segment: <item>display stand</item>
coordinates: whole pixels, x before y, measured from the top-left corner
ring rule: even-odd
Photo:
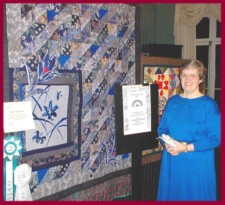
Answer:
[[[129,135],[124,135],[124,131],[123,112],[122,86],[118,85],[115,86],[115,109],[116,139],[116,151],[118,155],[128,153],[132,153],[132,196],[133,200],[141,200],[142,196],[141,195],[141,189],[142,185],[141,176],[141,170],[142,151],[144,150],[156,148],[158,147],[158,140],[156,139],[158,135],[157,133],[158,121],[158,84],[147,84],[143,86],[149,86],[151,95],[150,97],[151,107],[151,131],[149,132],[138,133]]]
[[[116,125],[116,144],[117,154],[121,154],[135,152],[141,151],[143,150],[156,148],[158,144],[157,145],[158,141],[156,139],[157,135],[158,117],[158,85],[156,84],[147,84],[143,86],[149,86],[151,90],[150,92],[151,94],[150,98],[151,102],[151,131],[149,132],[140,133],[128,135],[124,135],[124,131],[123,129],[124,125],[123,118],[123,111],[122,90],[122,86],[116,85],[115,88],[115,109],[116,117],[115,115]]]

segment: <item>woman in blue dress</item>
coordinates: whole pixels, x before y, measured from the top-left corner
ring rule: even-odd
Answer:
[[[163,113],[158,129],[158,135],[161,136],[164,134],[170,136],[176,146],[170,146],[166,143],[162,141],[164,148],[162,156],[160,175],[157,198],[158,201],[216,201],[216,178],[214,156],[214,149],[220,145],[221,139],[221,125],[220,112],[216,103],[212,98],[204,94],[204,87],[206,74],[206,70],[201,62],[197,60],[192,60],[181,66],[180,73],[181,85],[184,91],[183,93],[171,97],[168,101]]]

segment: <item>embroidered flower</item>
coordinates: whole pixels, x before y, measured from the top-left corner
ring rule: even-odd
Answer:
[[[30,61],[26,62],[24,61],[25,66],[27,74],[28,82],[28,87],[26,97],[32,96],[38,94],[43,93],[46,91],[36,87],[37,85],[48,81],[51,80],[56,77],[59,76],[59,72],[57,70],[57,64],[56,57],[50,57],[50,55],[48,51],[46,51],[46,52],[43,59],[40,58],[42,57],[37,54],[38,55],[34,58],[36,59],[35,61],[39,60],[37,68],[37,73],[37,77],[36,81],[34,76],[36,75],[35,72],[34,74],[31,68]]]
[[[38,67],[38,80],[37,78],[38,83],[40,83],[48,81],[59,75],[57,68],[56,57],[50,57],[49,53],[47,51],[46,53],[43,60],[39,62]],[[40,55],[39,58],[40,60]]]
[[[52,118],[52,116],[55,117],[57,116],[57,113],[55,111],[59,108],[56,104],[53,108],[52,101],[53,100],[49,101],[49,106],[47,107],[48,106],[44,106],[45,112],[42,116],[48,116],[48,119],[54,120]]]
[[[37,134],[33,136],[32,139],[34,142],[38,143],[43,144],[46,139],[46,136],[42,136],[44,135],[37,130],[36,133]]]

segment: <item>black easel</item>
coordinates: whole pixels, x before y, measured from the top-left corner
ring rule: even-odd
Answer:
[[[150,84],[151,94],[151,128],[152,128],[151,132],[140,133],[129,135],[124,135],[123,128],[124,124],[123,123],[123,113],[122,90],[122,86],[118,85],[115,85],[115,109],[116,117],[115,115],[116,125],[116,146],[117,154],[132,153],[132,196],[133,200],[142,200],[142,168],[141,170],[142,162],[142,151],[149,149],[157,148],[158,142],[156,139],[157,135],[158,117],[158,84]],[[149,86],[148,84],[145,86]]]

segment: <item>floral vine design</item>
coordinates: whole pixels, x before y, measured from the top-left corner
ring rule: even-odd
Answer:
[[[58,76],[59,76],[59,72],[57,71],[58,67],[56,62],[56,57],[50,57],[49,52],[47,51],[44,56],[43,60],[39,60],[42,58],[37,54],[39,61],[37,69],[37,76],[36,81],[34,75],[31,69],[27,63],[28,62],[24,62],[27,74],[28,80],[28,88],[27,95],[25,96],[26,98],[33,95],[38,94],[45,92],[43,89],[37,88],[35,87],[39,84],[44,83]]]
[[[41,126],[41,130],[36,130],[32,137],[32,141],[39,144],[43,144],[46,140],[46,145],[47,147],[52,136],[56,130],[63,141],[63,135],[61,132],[60,128],[67,126],[67,123],[63,124],[64,121],[67,120],[67,117],[63,117],[56,122],[54,121],[57,116],[57,111],[59,110],[59,106],[57,104],[53,106],[52,100],[49,100],[48,105],[41,105],[39,101],[43,95],[46,102],[48,94],[51,85],[47,85],[42,88],[37,85],[42,85],[46,82],[51,80],[54,78],[59,76],[59,72],[57,71],[58,67],[56,62],[56,57],[50,57],[48,50],[44,56],[43,61],[38,53],[37,55],[39,62],[37,68],[37,74],[35,75],[27,62],[24,62],[27,74],[28,82],[27,90],[26,91],[24,100],[31,98],[34,102],[33,115],[33,119],[39,122]],[[35,112],[37,108],[42,114],[41,116],[37,116]],[[56,91],[57,97],[56,99],[59,100],[60,96],[60,92]],[[50,130],[46,129],[50,127]]]

